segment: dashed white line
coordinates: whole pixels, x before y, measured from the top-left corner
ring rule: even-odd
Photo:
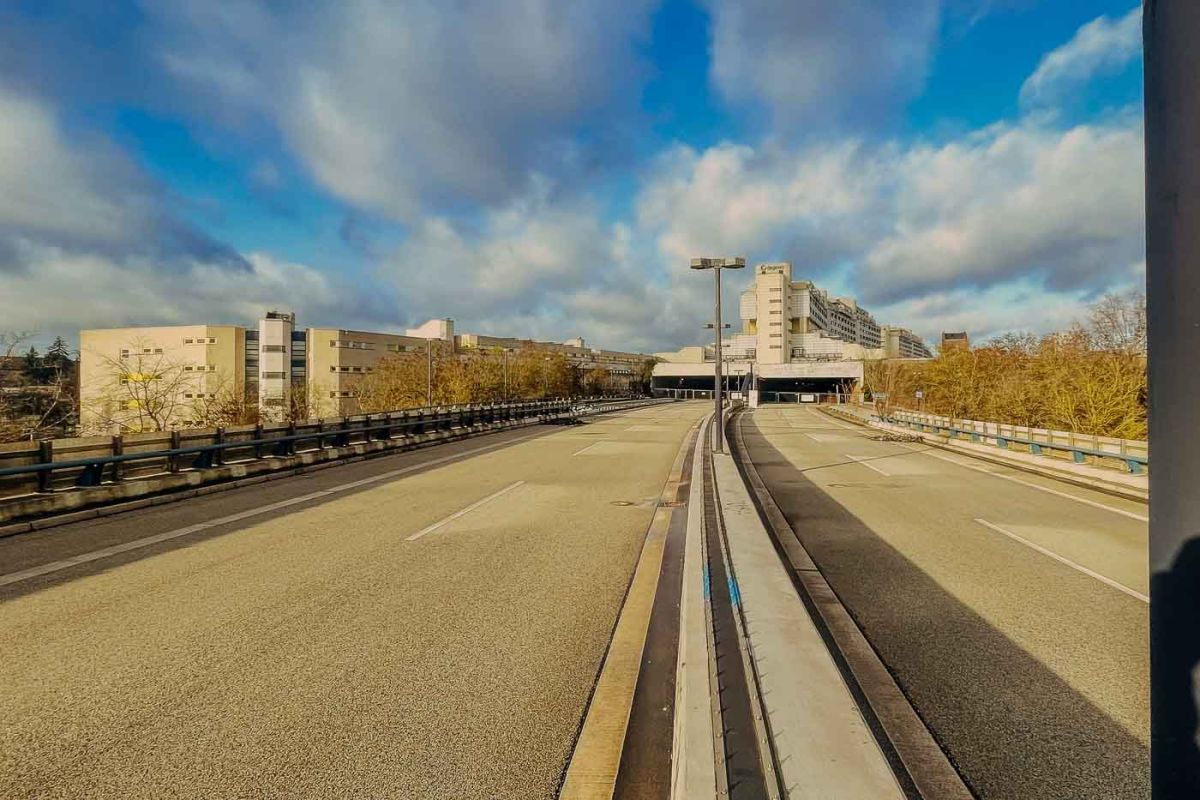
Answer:
[[[1030,541],[1000,526],[980,518],[975,518],[975,522],[992,530],[1002,534],[1034,550],[1122,592],[1148,604],[1149,597],[1117,581],[1087,568],[1048,549]]]
[[[524,484],[524,481],[517,481],[482,499],[407,537],[406,541],[415,541],[427,535],[475,510],[493,500]]]
[[[577,456],[585,453],[592,448],[604,443],[603,441],[598,441],[592,443],[577,451],[571,454],[573,456]]]
[[[869,462],[871,457],[856,456],[845,454],[845,457],[886,477],[892,477],[892,474]]]
[[[264,514],[290,506],[316,499],[361,486],[382,481],[458,459],[529,439],[541,434],[532,434],[456,453],[304,495],[196,524],[89,552],[68,558],[0,576],[0,586],[8,585],[121,553],[141,548],[233,522]]]

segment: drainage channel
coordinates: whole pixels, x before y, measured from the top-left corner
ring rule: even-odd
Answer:
[[[719,796],[733,800],[779,800],[782,796],[775,756],[771,748],[767,724],[741,610],[737,580],[731,566],[710,449],[706,448],[703,454],[705,594],[707,619],[711,638],[710,661],[711,685],[716,687],[713,705],[714,750],[718,763],[717,775]]]

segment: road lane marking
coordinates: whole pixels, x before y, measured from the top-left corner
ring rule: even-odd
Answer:
[[[1011,476],[995,472],[979,466],[963,463],[955,459],[917,447],[910,447],[901,445],[912,451],[945,461],[953,464],[985,474],[1088,505],[1144,522],[1148,522],[1148,516],[1118,508],[1034,483]]]
[[[0,576],[0,586],[4,586],[97,560],[263,514],[365,485],[375,483],[511,444],[534,438],[541,434],[531,434],[430,460],[297,497],[196,524],[93,551],[57,561]]]
[[[573,456],[577,456],[582,454],[586,452],[592,448],[605,442],[603,441],[598,441],[592,443],[577,451],[571,454]]]
[[[430,533],[435,531],[449,523],[460,518],[497,498],[522,485],[526,482],[521,479],[486,497],[407,537],[406,541],[415,541]]]
[[[845,457],[886,477],[892,477],[892,474],[869,462],[869,457],[863,457],[845,454]]]
[[[1149,597],[1123,584],[1085,567],[1052,551],[984,519],[975,518],[975,522],[992,530],[1002,534],[1032,549],[1126,594],[1147,603],[1149,602]]]

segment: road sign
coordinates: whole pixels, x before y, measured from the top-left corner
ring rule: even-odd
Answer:
[[[918,389],[915,393],[916,400],[917,399],[923,399],[923,391],[919,390]]]

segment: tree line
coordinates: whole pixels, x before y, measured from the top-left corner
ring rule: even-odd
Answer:
[[[78,421],[77,361],[63,338],[57,336],[44,354],[33,347],[18,355],[19,348],[34,335],[29,332],[0,331],[0,442],[71,435]]]
[[[1091,307],[1087,318],[1065,331],[1038,336],[1030,333],[1009,333],[968,350],[950,350],[924,362],[886,361],[867,362],[863,371],[867,397],[882,414],[897,408],[918,410],[959,419],[972,419],[1132,439],[1147,438],[1146,324],[1144,295],[1137,292],[1124,295],[1109,294]]]

